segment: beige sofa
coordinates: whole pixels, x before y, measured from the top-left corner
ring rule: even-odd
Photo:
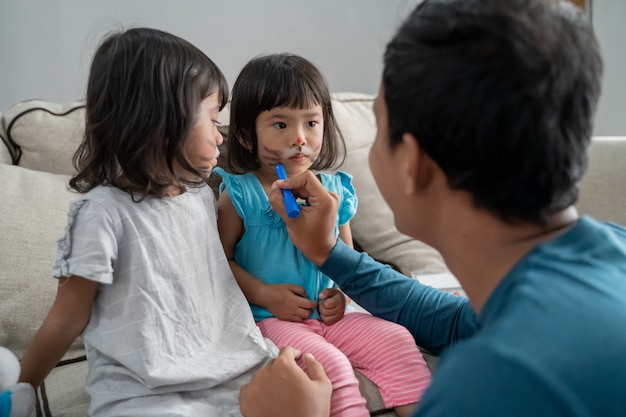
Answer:
[[[0,115],[0,177],[2,184],[0,215],[0,345],[8,348],[20,357],[46,314],[56,294],[56,280],[51,278],[51,265],[56,249],[56,242],[65,227],[68,204],[77,195],[67,190],[67,183],[73,171],[71,158],[82,136],[84,111],[82,103],[61,104],[37,100],[18,103]],[[347,143],[346,163],[342,169],[353,174],[355,187],[359,198],[358,212],[352,222],[353,235],[358,246],[379,260],[390,264],[408,276],[414,271],[421,273],[446,272],[445,264],[435,250],[398,232],[393,225],[393,216],[378,192],[368,166],[368,152],[376,130],[372,109],[373,99],[371,95],[352,93],[335,93],[333,97],[336,116]],[[590,172],[582,186],[580,210],[600,218],[626,224],[626,184],[626,138],[595,138],[592,146]],[[83,389],[87,369],[81,340],[77,340],[38,392],[38,415],[57,416],[85,416],[89,399]],[[383,408],[373,384],[361,377],[362,387],[374,415],[390,416],[394,413],[375,414]],[[228,108],[219,116],[226,130],[228,122]]]

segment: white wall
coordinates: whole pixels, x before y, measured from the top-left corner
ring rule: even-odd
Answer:
[[[4,111],[15,102],[26,99],[39,98],[57,101],[74,101],[83,96],[92,53],[104,34],[120,25],[153,27],[174,33],[194,43],[215,61],[225,74],[231,86],[243,65],[256,54],[268,52],[292,52],[302,55],[317,64],[325,74],[333,91],[376,92],[382,68],[382,55],[385,46],[397,27],[419,0],[318,0],[311,1],[285,0],[186,0],[182,1],[160,0],[0,0],[0,111]]]
[[[626,0],[593,0],[592,17],[595,31],[600,44],[604,60],[604,72],[601,98],[598,107],[595,123],[594,134],[601,136],[626,136]]]
[[[263,52],[293,52],[303,55],[318,65],[325,74],[333,91],[376,92],[382,68],[382,55],[385,46],[399,24],[420,0],[221,0],[102,0],[0,0],[0,113],[12,104],[25,99],[38,98],[62,102],[78,100],[83,96],[90,59],[94,49],[105,33],[119,26],[149,26],[172,32],[193,42],[219,65],[232,85],[237,73],[249,58]],[[593,19],[605,58],[605,73],[602,96],[597,116],[595,135],[626,135],[626,32],[626,0],[593,0]]]

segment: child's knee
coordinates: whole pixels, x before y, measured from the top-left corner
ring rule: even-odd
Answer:
[[[394,323],[390,323],[387,330],[388,331],[387,335],[394,338],[398,341],[410,342],[414,344],[416,343],[411,333],[404,326]]]

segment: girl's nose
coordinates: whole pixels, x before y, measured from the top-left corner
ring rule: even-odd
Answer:
[[[298,135],[295,140],[293,146],[302,146],[306,144],[306,142],[301,135]]]

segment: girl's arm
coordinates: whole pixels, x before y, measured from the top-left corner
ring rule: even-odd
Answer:
[[[218,230],[224,250],[234,276],[237,282],[249,303],[263,307],[270,311],[274,316],[282,320],[299,321],[309,317],[312,309],[316,307],[316,303],[308,299],[303,287],[293,284],[278,284],[270,285],[250,274],[234,261],[234,248],[244,232],[243,222],[237,213],[225,189],[218,201]]]
[[[244,231],[243,222],[237,213],[226,190],[224,190],[220,196],[218,202],[218,219],[217,223],[219,235],[222,245],[234,276],[247,299],[251,303],[259,305],[259,295],[263,290],[265,283],[248,273],[234,261],[234,248],[243,235]]]
[[[338,227],[339,231],[339,237],[345,244],[351,248],[354,248],[353,240],[352,235],[350,224],[348,221],[347,223],[343,225]]]
[[[67,351],[76,338],[82,333],[90,318],[92,305],[98,288],[99,283],[77,276],[72,276],[68,278],[60,278],[56,298],[47,316],[31,342],[21,361],[21,369],[20,382],[27,382],[36,388],[42,383],[45,378]]]
[[[354,245],[352,236],[351,227],[349,222],[347,222],[347,223],[341,226],[339,226],[339,238],[348,246],[353,249],[354,249]],[[344,295],[346,299],[346,304],[350,304],[351,300],[344,292]]]

